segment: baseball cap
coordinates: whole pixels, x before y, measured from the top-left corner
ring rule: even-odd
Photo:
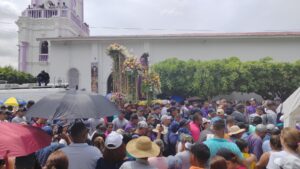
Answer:
[[[267,127],[266,126],[262,124],[258,124],[256,127],[256,131],[259,132],[266,132],[267,131]]]
[[[105,141],[105,147],[108,149],[116,149],[120,147],[123,143],[123,137],[122,135],[118,133],[113,131],[113,132],[110,133],[107,137]]]
[[[148,124],[144,121],[140,121],[138,124],[138,128],[148,128]]]
[[[171,120],[173,118],[170,116],[166,115],[162,115],[161,117],[161,121],[163,121],[167,119]]]

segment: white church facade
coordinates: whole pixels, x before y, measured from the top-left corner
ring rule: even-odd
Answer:
[[[247,33],[197,33],[191,34],[145,35],[107,36],[89,36],[89,27],[84,21],[84,8],[83,0],[32,0],[31,4],[22,14],[17,22],[19,29],[19,69],[35,76],[43,69],[51,75],[50,83],[56,83],[59,81],[66,82],[73,86],[91,91],[91,85],[92,79],[97,79],[97,92],[104,95],[108,92],[111,81],[110,77],[112,65],[112,60],[106,53],[106,48],[113,43],[118,43],[127,47],[129,51],[139,57],[145,53],[149,53],[149,58],[150,64],[154,64],[169,58],[176,58],[184,60],[193,59],[198,60],[221,59],[233,56],[239,57],[242,61],[251,60],[257,60],[269,56],[279,61],[294,61],[300,59],[300,32],[269,32]],[[94,71],[98,73],[91,73]]]

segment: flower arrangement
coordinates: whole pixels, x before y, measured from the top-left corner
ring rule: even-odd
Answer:
[[[126,101],[126,96],[124,94],[117,92],[116,93],[112,93],[110,100],[115,103],[121,103],[122,101]]]
[[[143,78],[143,85],[144,91],[149,92],[154,92],[154,94],[158,94],[161,93],[161,86],[160,77],[157,73],[153,72],[150,72],[147,76]]]
[[[130,73],[137,71],[139,74],[142,71],[143,67],[137,60],[135,57],[131,56],[132,57],[127,57],[123,64],[123,67],[125,72],[132,72]]]
[[[115,58],[119,56],[118,54],[120,54],[126,57],[130,55],[126,47],[123,46],[119,44],[115,43],[114,43],[110,45],[109,45],[107,49],[106,48],[106,53],[110,56],[115,60]]]

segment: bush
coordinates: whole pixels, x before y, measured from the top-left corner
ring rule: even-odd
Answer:
[[[18,71],[12,67],[11,66],[8,66],[4,67],[0,67],[0,80],[4,80],[8,82],[9,83],[23,84],[24,83],[34,83],[36,82],[36,78],[31,75],[30,74]]]
[[[218,95],[229,94],[235,91],[246,93],[254,92],[260,95],[265,99],[272,99],[277,96],[283,99],[285,99],[295,90],[300,86],[300,60],[293,63],[277,62],[268,57],[257,61],[253,61],[241,62],[237,57],[232,57],[230,58],[221,60],[199,61],[192,60],[186,61],[179,60],[174,58],[166,60],[157,64],[153,65],[153,69],[160,75],[162,86],[162,92],[167,95],[178,95],[186,97],[193,96],[199,96],[207,99]]]

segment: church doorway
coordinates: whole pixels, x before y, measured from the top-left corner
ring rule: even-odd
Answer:
[[[107,94],[110,93],[114,92],[113,91],[113,81],[112,74],[110,74],[107,81]]]
[[[78,89],[79,87],[79,73],[78,69],[74,68],[71,68],[68,72],[68,80],[69,88],[72,89]]]

